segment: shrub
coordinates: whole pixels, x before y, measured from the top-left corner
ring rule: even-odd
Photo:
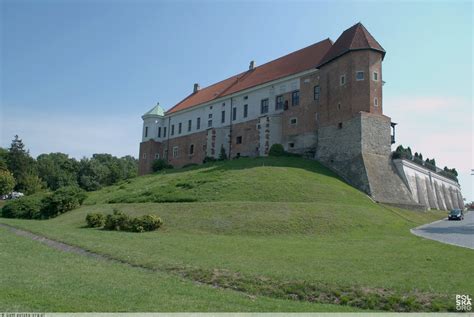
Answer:
[[[161,159],[157,159],[153,161],[152,168],[154,172],[160,171],[166,169],[171,169],[174,167],[165,160]]]
[[[156,230],[162,226],[163,222],[160,217],[153,215],[146,215],[132,219],[131,224],[131,231],[137,232],[141,232],[152,231]]]
[[[85,191],[76,186],[67,186],[56,190],[53,194],[49,196],[44,199],[44,207],[42,211],[43,218],[52,218],[57,216],[63,213],[76,208],[80,206],[83,202],[86,197]]]
[[[111,214],[107,215],[105,220],[104,229],[108,230],[123,231],[129,231],[131,227],[131,220],[129,216],[117,210],[114,210],[113,214]]]
[[[198,166],[198,164],[194,163],[187,163],[189,164],[185,164],[182,168],[184,168]]]
[[[285,156],[286,153],[282,145],[280,144],[273,144],[270,149],[268,155],[271,156]]]
[[[41,219],[41,212],[43,208],[43,202],[41,197],[35,196],[28,196],[13,200],[8,202],[2,209],[2,217],[9,218],[35,219]]]
[[[204,164],[209,162],[213,162],[217,161],[214,157],[206,156],[203,161]]]
[[[99,228],[104,226],[105,222],[105,217],[103,214],[99,213],[88,213],[86,217],[86,222],[88,227],[93,228]]]
[[[227,156],[225,148],[222,145],[220,151],[220,152],[218,160],[222,161],[227,159]]]

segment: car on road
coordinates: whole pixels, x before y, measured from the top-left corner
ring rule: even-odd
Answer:
[[[464,215],[462,210],[460,209],[454,209],[452,210],[451,210],[448,216],[448,220],[462,220],[464,219]]]

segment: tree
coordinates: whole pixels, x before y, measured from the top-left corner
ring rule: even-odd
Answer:
[[[52,153],[48,154],[42,154],[37,157],[37,166],[39,177],[46,182],[47,185],[50,189],[55,190],[61,187],[77,185],[77,177],[79,170],[79,162],[72,158],[69,158],[67,154],[59,153]]]
[[[15,180],[13,174],[7,170],[0,170],[0,195],[4,195],[8,194],[13,191],[13,190],[15,186]]]
[[[35,193],[43,189],[45,186],[44,182],[35,174],[28,174],[24,177],[23,182],[24,188],[23,190],[25,194],[30,195]]]
[[[12,172],[14,177],[15,177],[16,183],[15,189],[21,191],[28,191],[27,182],[27,178],[30,177],[29,182],[31,182],[31,176],[37,176],[35,161],[29,154],[24,145],[21,139],[20,140],[17,134],[12,141],[7,157],[7,163],[8,169]]]
[[[7,149],[1,148],[0,149],[0,170],[8,170],[8,163],[7,165],[8,159],[8,153],[9,153]]]

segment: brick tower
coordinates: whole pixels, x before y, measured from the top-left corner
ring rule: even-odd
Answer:
[[[357,24],[343,32],[317,66],[320,70],[319,74],[320,96],[317,126],[317,135],[316,158],[334,170],[351,184],[370,195],[374,199],[381,202],[388,202],[402,205],[414,203],[408,190],[392,166],[390,159],[392,138],[391,133],[391,119],[383,114],[382,89],[382,61],[386,52],[361,23]]]

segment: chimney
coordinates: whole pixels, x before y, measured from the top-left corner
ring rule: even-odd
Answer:
[[[194,93],[198,92],[200,89],[200,87],[198,83],[196,83],[194,84],[193,93]]]
[[[255,67],[255,62],[253,59],[251,62],[250,60],[249,69],[249,70],[253,70]]]

